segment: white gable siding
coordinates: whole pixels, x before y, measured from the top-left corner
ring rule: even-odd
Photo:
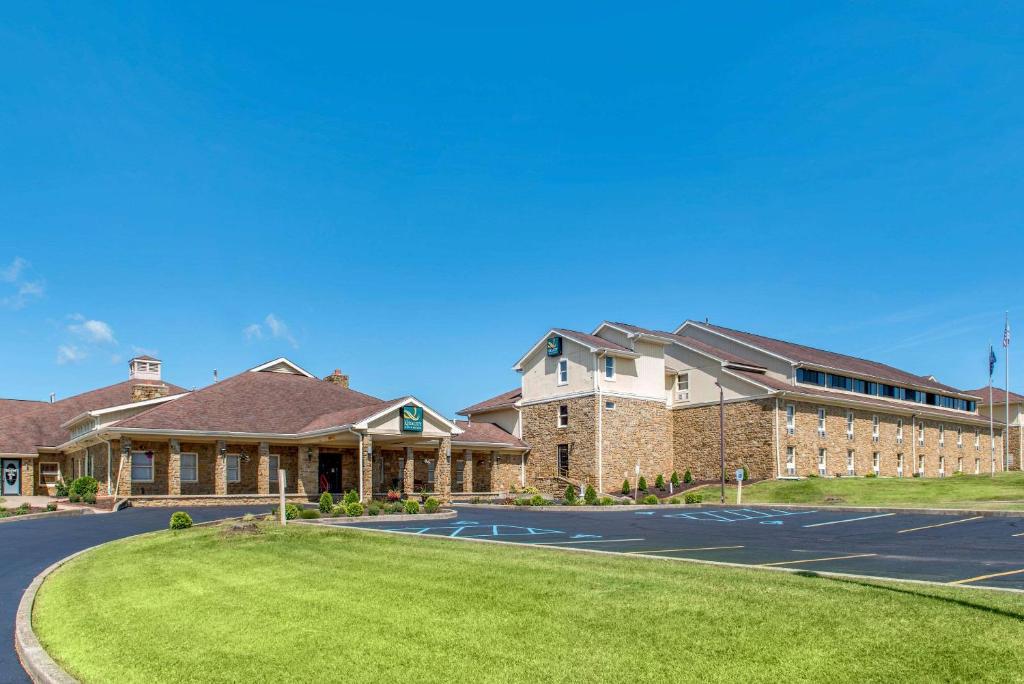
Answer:
[[[674,387],[674,374],[666,375],[673,381],[673,387],[669,387],[669,380],[663,384],[672,406],[684,406],[719,401],[719,390],[715,383],[721,373],[720,363],[701,354],[676,345],[672,345],[665,351],[689,376],[689,385],[690,397],[689,401],[680,401],[675,398]],[[722,376],[726,399],[736,399],[761,394],[765,391],[730,376]]]
[[[522,376],[523,402],[539,401],[569,394],[586,392],[594,389],[593,379],[594,353],[587,348],[563,336],[562,357],[550,357],[546,355],[546,349],[543,344],[523,362]],[[569,371],[568,385],[557,385],[557,363],[560,358],[568,359]]]
[[[432,438],[450,435],[450,428],[442,423],[425,411],[423,419],[423,433],[401,432],[400,407],[396,407],[368,424],[369,430],[374,433],[402,434],[407,435],[411,438],[421,437],[428,437]]]
[[[606,379],[604,373],[604,357],[598,362],[598,379],[602,392],[616,393],[659,400],[663,399],[663,381],[665,369],[663,345],[637,340],[634,351],[642,356],[635,359],[615,357],[615,380]]]
[[[519,410],[515,408],[506,408],[482,413],[472,414],[468,417],[471,422],[478,423],[493,423],[517,437],[521,438],[522,436]]]

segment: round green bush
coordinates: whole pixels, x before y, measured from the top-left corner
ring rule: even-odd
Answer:
[[[193,527],[193,522],[189,514],[183,511],[177,511],[171,515],[169,525],[170,529],[175,530],[187,529]]]
[[[425,512],[429,514],[434,513],[439,509],[441,504],[439,500],[435,497],[432,496],[427,498],[426,502],[424,504],[424,508]]]
[[[302,509],[300,512],[300,519],[317,519],[321,517],[321,512],[317,509]]]
[[[355,490],[351,490],[345,494],[344,499],[345,504],[355,503],[359,502],[359,495]]]
[[[629,495],[631,490],[630,484],[627,478],[623,482],[621,489],[621,493],[624,495]]]
[[[364,507],[360,502],[356,501],[357,502],[352,502],[345,505],[345,512],[347,516],[352,517],[358,517],[363,515],[364,511]]]
[[[593,486],[588,484],[585,490],[584,496],[584,500],[587,505],[596,505],[598,500],[598,496],[596,491]]]
[[[82,496],[82,501],[87,504],[92,505],[96,504],[97,498],[95,494],[87,493]]]
[[[702,502],[702,495],[697,493],[687,493],[684,500],[686,504],[696,504]]]
[[[331,515],[335,516],[339,516],[346,515],[346,505],[344,502],[340,502],[332,507]]]
[[[330,513],[334,505],[334,501],[333,497],[330,493],[325,491],[321,494],[318,505],[319,511],[324,514]]]
[[[98,492],[99,484],[97,480],[90,476],[83,476],[72,481],[68,488],[69,493],[74,493],[83,498],[87,495],[95,496]]]
[[[529,501],[530,506],[542,506],[547,504],[548,502],[544,497],[538,494],[533,496]]]
[[[381,505],[377,501],[371,502],[367,508],[368,515],[372,516],[376,516],[380,514],[381,510]]]
[[[575,504],[577,500],[577,494],[574,486],[570,484],[566,486],[564,494],[564,499],[567,504]]]
[[[79,503],[81,500],[81,496],[76,493],[69,493],[68,498],[70,503]]]
[[[69,494],[69,489],[67,483],[62,479],[58,479],[55,484],[55,495],[58,497],[67,497]]]
[[[660,503],[658,497],[652,494],[653,495],[648,495],[642,498],[641,503],[643,504],[652,505]]]
[[[681,504],[682,500],[678,497],[673,497],[669,499],[669,504],[676,505]]]
[[[409,499],[404,502],[404,512],[407,514],[418,514],[420,511],[420,505],[418,501],[413,500]]]
[[[285,514],[286,520],[292,520],[297,518],[300,516],[301,510],[296,504],[290,503],[286,505],[285,510]]]

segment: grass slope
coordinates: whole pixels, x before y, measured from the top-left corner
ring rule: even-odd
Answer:
[[[802,480],[785,480],[767,481],[743,486],[743,503],[784,503],[825,505],[830,503],[847,505],[997,509],[1024,510],[1024,472],[999,473],[995,477],[968,475],[943,478],[810,478]],[[706,501],[718,501],[718,487],[712,485],[701,490]],[[726,502],[735,502],[735,486],[726,486]]]
[[[1024,671],[1024,598],[1015,594],[839,580],[729,568],[341,530],[271,526],[259,537],[225,538],[213,528],[158,533],[113,544],[68,563],[45,583],[35,605],[35,626],[44,645],[61,664],[84,682],[393,681],[755,681],[1021,681]]]

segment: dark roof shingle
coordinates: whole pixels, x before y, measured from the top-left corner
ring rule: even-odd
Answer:
[[[526,449],[528,445],[520,439],[509,433],[498,425],[491,423],[456,420],[455,423],[463,432],[452,437],[452,444],[482,443],[506,446],[512,448]]]
[[[513,407],[522,397],[522,391],[520,386],[496,396],[462,409],[457,412],[458,415],[471,415],[499,409]]]

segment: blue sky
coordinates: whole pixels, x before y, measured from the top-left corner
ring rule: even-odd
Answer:
[[[197,387],[283,354],[321,376],[339,366],[358,389],[387,398],[412,393],[447,413],[517,384],[511,365],[551,325],[590,330],[604,318],[669,329],[690,317],[876,359],[968,389],[986,383],[986,344],[999,341],[1004,309],[1024,335],[1024,306],[1020,303],[1024,128],[1024,10],[1013,3],[809,3],[623,7],[621,3],[521,3],[511,6],[392,4],[339,8],[325,2],[299,10],[258,3],[134,3],[102,5],[33,3],[1,10],[0,119],[0,396],[64,396],[126,378],[128,357],[140,349],[162,357],[169,381]],[[1010,347],[1013,377],[1024,371],[1023,338]]]

